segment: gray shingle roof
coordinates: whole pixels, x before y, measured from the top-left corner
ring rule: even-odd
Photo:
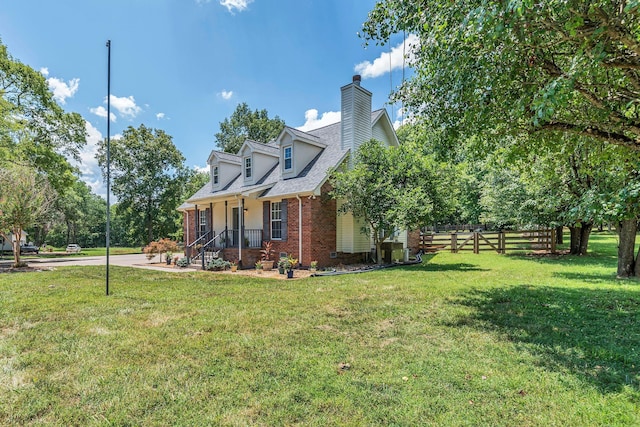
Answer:
[[[341,149],[341,123],[340,122],[306,132],[295,130],[295,134],[299,133],[307,138],[311,137],[326,146],[295,178],[282,179],[281,170],[279,164],[268,172],[253,185],[244,185],[244,181],[240,175],[223,189],[213,192],[210,180],[185,203],[193,203],[214,197],[223,198],[243,193],[246,194],[260,192],[260,198],[272,198],[289,196],[313,192],[326,181],[329,172],[340,164],[346,157],[349,151]],[[265,150],[279,155],[278,147],[247,140],[246,142],[253,149]],[[371,113],[372,124],[386,112],[381,109]],[[228,155],[237,158],[238,156]]]

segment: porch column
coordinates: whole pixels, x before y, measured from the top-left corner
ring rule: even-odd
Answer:
[[[210,230],[208,230],[212,232],[211,238],[215,237],[214,227],[213,216],[213,204],[211,201],[209,205],[210,211],[210,219],[209,217],[210,223]]]
[[[225,200],[225,228],[224,226],[225,232],[225,243],[224,247],[228,247],[229,245],[228,226],[228,201]]]
[[[194,240],[196,240],[200,237],[199,234],[199,212],[198,207],[199,206],[195,205],[195,211],[194,230]]]
[[[238,258],[240,265],[242,262],[242,244],[243,226],[242,222],[243,216],[243,200],[240,198],[238,198],[238,229],[239,227],[238,234],[239,234],[238,241]]]

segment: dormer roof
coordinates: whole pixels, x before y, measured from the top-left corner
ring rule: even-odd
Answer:
[[[246,140],[238,152],[239,155],[248,147],[252,152],[256,152],[275,157],[279,157],[279,150],[277,146],[271,143],[267,144],[251,140]],[[236,156],[236,157],[240,158],[240,156]]]
[[[284,128],[276,139],[277,144],[281,142],[284,135],[289,134],[293,140],[297,140],[322,148],[324,148],[328,145],[324,142],[316,135],[306,132],[287,126]]]
[[[206,163],[210,165],[216,162],[224,162],[239,165],[241,164],[241,159],[239,156],[232,154],[220,151],[213,150],[210,155]]]

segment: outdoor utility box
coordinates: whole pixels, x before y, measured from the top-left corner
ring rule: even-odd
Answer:
[[[404,259],[403,244],[400,242],[383,242],[381,246],[383,262],[386,264],[390,264],[396,260],[400,261]]]

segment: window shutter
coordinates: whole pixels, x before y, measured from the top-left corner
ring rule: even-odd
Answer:
[[[281,213],[282,241],[286,241],[288,237],[288,202],[285,198],[285,200],[282,200],[281,207]]]
[[[213,211],[209,208],[207,208],[206,211],[206,228],[207,226],[206,232],[211,231],[212,227],[212,222],[211,211]]]
[[[264,201],[263,204],[263,240],[267,240],[266,241],[270,240],[270,215],[271,203],[268,201]]]

